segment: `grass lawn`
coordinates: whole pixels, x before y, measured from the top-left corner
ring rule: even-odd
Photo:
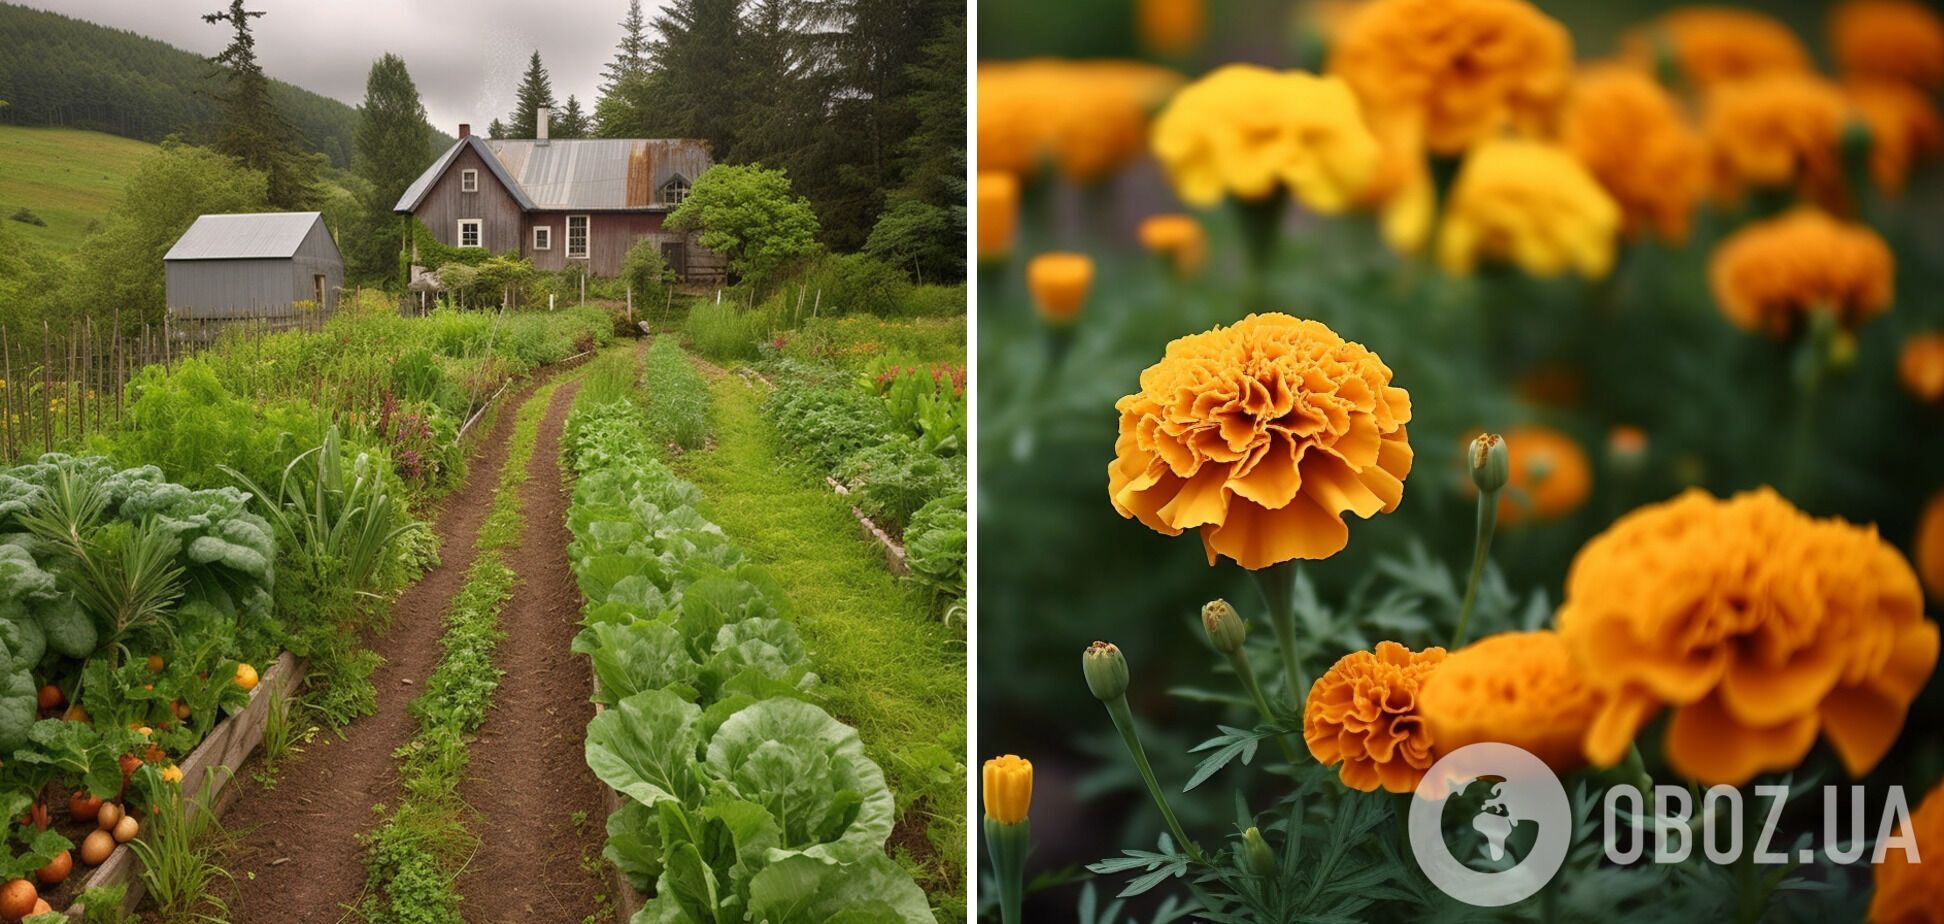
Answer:
[[[961,764],[965,741],[966,653],[963,633],[930,618],[923,593],[889,573],[880,548],[863,537],[846,504],[811,473],[785,462],[776,452],[774,431],[758,410],[762,392],[735,375],[721,375],[711,383],[714,449],[684,454],[675,461],[680,472],[703,490],[702,513],[722,527],[749,556],[769,569],[788,591],[831,712],[857,727],[871,757],[884,767],[902,816],[890,846],[952,920],[964,917],[965,783]]]
[[[32,128],[0,125],[0,220],[6,220],[24,206],[46,221],[46,228],[13,221],[7,227],[22,238],[56,251],[72,250],[80,244],[91,222],[107,217],[122,192],[127,176],[140,160],[157,149],[153,144],[98,132],[56,128]]]

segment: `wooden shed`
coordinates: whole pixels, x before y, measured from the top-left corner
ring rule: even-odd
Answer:
[[[175,319],[245,319],[293,317],[306,308],[327,312],[335,310],[343,280],[343,258],[318,212],[303,212],[201,215],[165,255],[167,307]]]

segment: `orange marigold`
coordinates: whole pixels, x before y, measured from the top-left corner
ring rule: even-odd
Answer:
[[[1646,70],[1657,70],[1665,56],[1692,85],[1705,89],[1719,83],[1775,72],[1805,72],[1811,69],[1811,59],[1804,45],[1784,23],[1769,15],[1752,10],[1721,6],[1690,6],[1673,10],[1622,37],[1622,55],[1631,63]]]
[[[1084,306],[1094,278],[1094,262],[1089,256],[1073,253],[1056,252],[1038,255],[1029,262],[1027,269],[1027,283],[1037,311],[1049,323],[1063,325],[1072,323]]]
[[[1796,189],[1806,198],[1827,204],[1841,201],[1843,193],[1839,144],[1852,111],[1848,100],[1838,87],[1812,74],[1778,73],[1720,85],[1708,95],[1704,130],[1714,157],[1714,186],[1726,195],[1751,187]]]
[[[1910,0],[1849,0],[1835,7],[1830,14],[1830,42],[1837,61],[1845,75],[1880,78],[1898,81],[1918,88],[1935,89],[1944,84],[1944,20],[1931,8]]]
[[[1015,235],[1019,204],[1018,180],[1011,174],[983,170],[978,173],[976,184],[977,206],[977,255],[982,262],[1006,258],[1011,253]]]
[[[1505,488],[1501,490],[1498,506],[1498,522],[1503,525],[1560,518],[1579,508],[1590,494],[1592,477],[1590,463],[1584,450],[1570,437],[1559,431],[1541,426],[1522,426],[1503,432],[1509,456],[1509,477]]]
[[[1534,754],[1559,774],[1569,773],[1585,765],[1581,738],[1598,705],[1592,689],[1584,682],[1564,640],[1552,630],[1510,632],[1489,636],[1450,654],[1424,682],[1416,700],[1436,750],[1441,755],[1480,741],[1513,744]]]
[[[1409,119],[1422,127],[1425,143],[1434,154],[1455,154],[1511,125],[1539,128],[1549,124],[1568,87],[1572,63],[1572,43],[1566,28],[1524,0],[1376,0],[1354,11],[1331,46],[1328,69],[1348,81],[1365,105],[1377,115]]]
[[[1344,340],[1322,323],[1274,313],[1249,316],[1234,324],[1172,341],[1160,362],[1142,371],[1139,391],[1115,403],[1120,416],[1115,458],[1108,468],[1110,498],[1117,511],[1169,536],[1198,527],[1211,566],[1223,555],[1251,570],[1289,560],[1327,558],[1347,545],[1346,511],[1365,518],[1396,508],[1413,459],[1405,428],[1412,414],[1409,394],[1391,383],[1392,371],[1365,346]]]
[[[980,168],[1030,176],[1049,161],[1074,182],[1094,182],[1121,168],[1145,149],[1149,112],[1181,82],[1178,74],[1144,63],[1115,60],[1075,61],[1045,58],[1006,62],[981,62],[978,71],[977,136]]]
[[[1877,187],[1892,195],[1900,194],[1915,163],[1933,158],[1944,149],[1944,124],[1929,96],[1907,84],[1877,79],[1857,79],[1846,84],[1845,91],[1856,113],[1868,127],[1870,135],[1870,168],[1872,178]]]
[[[1138,0],[1135,15],[1138,33],[1145,48],[1166,54],[1184,54],[1199,45],[1205,33],[1207,0]]]
[[[1587,680],[1604,699],[1584,739],[1587,757],[1601,767],[1619,762],[1640,729],[1666,706],[1675,710],[1664,741],[1667,760],[1678,773],[1701,782],[1740,785],[1759,773],[1796,767],[1822,731],[1854,778],[1866,774],[1895,741],[1910,702],[1930,675],[1938,656],[1938,627],[1924,618],[1918,580],[1903,557],[1871,529],[1805,515],[1766,487],[1723,501],[1697,490],[1625,515],[1579,551],[1570,569],[1556,623]]]
[[[1910,336],[1902,346],[1898,366],[1900,380],[1906,389],[1914,396],[1925,402],[1938,402],[1944,399],[1944,333],[1930,333]]]
[[[1933,599],[1944,602],[1944,491],[1938,491],[1928,502],[1920,519],[1914,543],[1915,563],[1922,580]]]
[[[1710,258],[1710,285],[1720,310],[1738,327],[1784,337],[1799,329],[1806,311],[1835,310],[1842,325],[1850,329],[1892,306],[1895,258],[1885,241],[1867,226],[1842,223],[1817,210],[1805,208],[1742,228],[1721,243]]]
[[[1171,213],[1152,216],[1142,221],[1138,229],[1139,241],[1145,249],[1164,258],[1177,275],[1190,276],[1199,273],[1207,257],[1206,233],[1200,222],[1192,216],[1179,213]]]
[[[1338,774],[1345,785],[1367,793],[1380,787],[1394,793],[1411,792],[1434,761],[1433,740],[1419,709],[1419,689],[1447,657],[1444,648],[1433,647],[1414,653],[1397,642],[1383,641],[1372,651],[1355,651],[1339,659],[1309,691],[1304,710],[1304,738],[1312,755],[1324,766],[1342,764]]]
[[[1673,243],[1686,240],[1693,211],[1707,192],[1709,165],[1708,148],[1698,132],[1690,126],[1674,100],[1652,78],[1634,71],[1606,66],[1585,73],[1577,80],[1564,122],[1562,139],[1566,148],[1586,167],[1620,206],[1627,232],[1637,234],[1649,228]]]
[[[1884,862],[1872,867],[1875,887],[1867,917],[1874,924],[1944,924],[1944,878],[1925,866],[1938,862],[1935,858],[1944,856],[1944,782],[1940,782],[1924,797],[1911,817],[1908,829],[1899,826],[1899,834],[1915,839],[1917,863],[1902,849],[1893,849],[1886,853]]]

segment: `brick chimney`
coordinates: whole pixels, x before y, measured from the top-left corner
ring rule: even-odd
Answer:
[[[471,132],[469,123],[459,123],[458,128],[458,138],[462,140],[470,136]]]
[[[550,107],[541,106],[536,108],[536,141],[541,145],[547,144],[549,140]]]

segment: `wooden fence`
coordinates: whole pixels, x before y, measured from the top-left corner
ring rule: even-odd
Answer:
[[[125,411],[126,385],[147,365],[170,367],[185,358],[224,345],[245,344],[268,333],[320,330],[329,317],[325,312],[308,312],[285,317],[226,319],[165,319],[161,324],[123,325],[119,318],[93,319],[57,327],[43,323],[37,332],[0,323],[0,461],[11,463],[59,448],[72,448],[89,433],[118,426]]]

